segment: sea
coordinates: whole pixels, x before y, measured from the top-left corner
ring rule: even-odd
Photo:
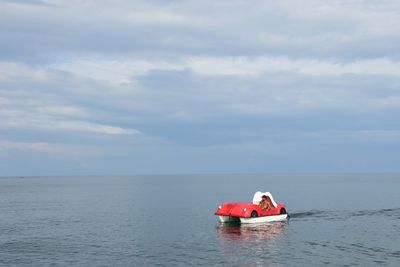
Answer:
[[[0,177],[0,266],[323,266],[400,266],[400,174],[271,174],[225,175],[160,175],[108,176],[42,177]],[[276,202],[286,205],[290,218],[287,222],[266,223],[253,225],[221,224],[214,212],[221,203],[238,201],[251,202],[253,195],[257,191],[270,191]]]

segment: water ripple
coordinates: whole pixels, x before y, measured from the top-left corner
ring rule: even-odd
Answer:
[[[341,219],[353,217],[372,216],[384,216],[389,217],[400,218],[400,208],[391,208],[389,209],[369,210],[349,211],[343,210],[345,211],[333,211],[315,210],[305,211],[290,213],[290,219],[306,219],[310,218],[337,219]]]

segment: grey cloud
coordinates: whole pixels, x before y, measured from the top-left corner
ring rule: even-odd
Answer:
[[[45,170],[47,165],[55,166],[50,171],[86,173],[110,173],[193,172],[348,170],[398,170],[400,83],[398,67],[399,54],[397,46],[400,40],[398,3],[391,1],[313,1],[306,5],[298,1],[279,2],[271,1],[257,1],[251,4],[247,1],[46,1],[44,6],[40,1],[0,1],[0,144],[6,153],[0,154],[2,169],[17,173],[26,160],[32,164],[26,170]],[[95,152],[78,155],[86,148]]]
[[[81,121],[88,121],[94,125],[110,125],[124,129],[136,129],[136,125],[151,128],[150,124],[165,121],[186,123],[192,123],[210,120],[216,121],[236,116],[285,117],[295,116],[301,113],[305,116],[325,112],[341,114],[364,113],[369,114],[377,112],[382,114],[400,109],[399,78],[395,76],[375,75],[323,75],[315,76],[288,72],[262,73],[255,76],[239,75],[199,75],[189,69],[179,70],[154,70],[141,75],[132,77],[132,84],[113,84],[106,81],[91,79],[58,71],[33,69],[24,76],[15,76],[0,82],[2,102],[3,120],[16,122],[16,118],[31,125],[38,120],[47,121],[57,119],[65,121],[64,126],[71,128],[71,120],[87,128]]]
[[[217,76],[199,77],[189,71],[160,71],[151,73],[138,79],[139,85],[143,87],[147,106],[160,112],[191,112],[193,116],[206,117],[220,117],[233,116],[239,114],[277,116],[320,111],[361,112],[369,113],[392,108],[396,109],[400,108],[398,85],[400,81],[397,77],[374,75],[376,76],[364,75],[318,76],[303,75],[286,72],[260,75],[255,77],[237,76]],[[381,104],[386,100],[393,100],[392,106]]]
[[[12,76],[0,81],[0,96],[3,100],[0,109],[0,117],[2,122],[0,128],[13,128],[27,130],[58,131],[69,131],[88,132],[106,134],[136,134],[140,132],[133,128],[126,128],[115,125],[115,121],[106,119],[108,111],[96,106],[102,104],[102,88],[98,87],[98,92],[92,92],[93,83],[89,90],[83,81],[79,79],[72,81],[56,73],[43,71],[38,73],[36,70],[32,69],[17,68],[16,73],[20,72],[20,76]],[[103,97],[105,104],[107,96]],[[107,89],[103,89],[103,94]],[[97,96],[98,101],[94,100]]]
[[[22,12],[17,6],[9,7],[6,3],[1,19],[1,58],[8,60],[12,58],[24,61],[49,60],[49,57],[62,57],[60,53],[80,56],[87,53],[95,55],[105,53],[118,55],[128,53],[139,55],[157,54],[161,56],[213,55],[288,55],[294,57],[333,57],[346,59],[365,57],[399,56],[395,45],[399,40],[398,27],[395,22],[399,20],[399,15],[393,12],[397,5],[388,3],[381,4],[378,12],[359,3],[348,4],[322,3],[316,2],[307,6],[301,5],[295,1],[289,4],[280,4],[269,2],[252,5],[244,1],[228,3],[192,2],[173,2],[162,5],[140,1],[130,2],[121,2],[111,5],[106,2],[87,2],[80,6],[76,2],[48,7],[33,7]]]
[[[19,5],[38,5],[49,6],[50,4],[48,2],[40,0],[0,0],[0,4],[2,2],[10,4]]]

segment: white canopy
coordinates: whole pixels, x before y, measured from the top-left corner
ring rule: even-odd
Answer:
[[[274,200],[270,192],[261,192],[259,191],[255,193],[253,199],[253,204],[259,204],[259,203],[261,200],[263,195],[265,195],[269,197],[271,201],[275,208],[277,206],[276,202]]]

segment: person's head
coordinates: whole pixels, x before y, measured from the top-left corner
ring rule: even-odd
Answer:
[[[262,198],[262,200],[267,200],[267,196],[265,195],[263,195]]]

